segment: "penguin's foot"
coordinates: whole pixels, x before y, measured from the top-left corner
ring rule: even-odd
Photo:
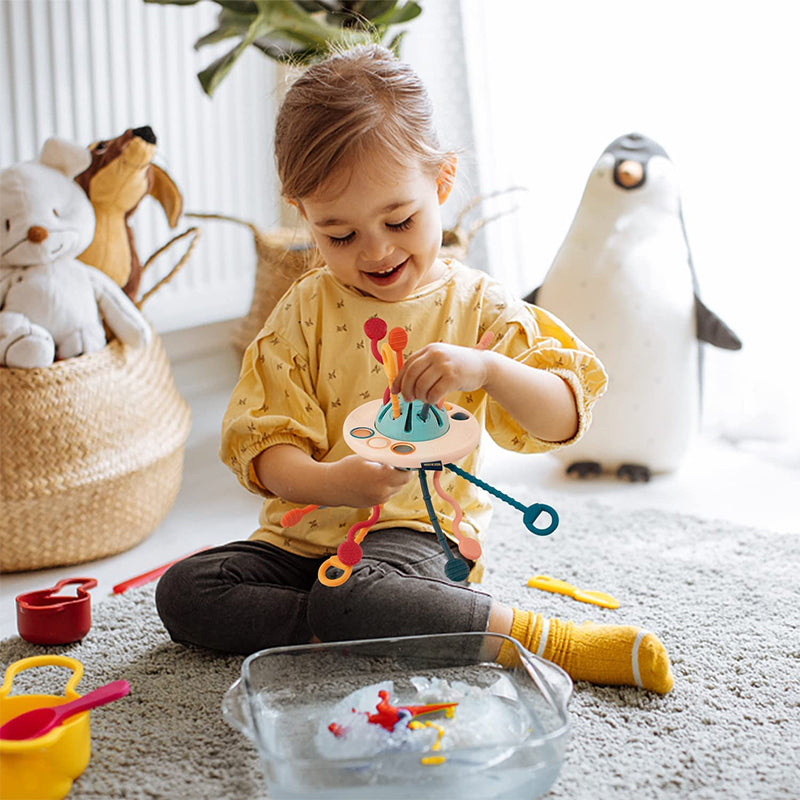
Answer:
[[[593,461],[582,461],[573,463],[566,470],[566,475],[575,475],[582,479],[599,476],[602,470],[601,463]]]
[[[652,475],[651,471],[647,466],[636,464],[622,464],[617,470],[616,474],[619,479],[628,481],[633,483],[638,482],[649,482]]]

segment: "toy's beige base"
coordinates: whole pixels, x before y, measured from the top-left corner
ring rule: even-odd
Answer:
[[[343,427],[345,441],[354,452],[364,458],[400,468],[419,468],[423,463],[434,462],[450,463],[459,460],[477,447],[481,434],[481,428],[474,416],[460,406],[448,403],[446,407],[450,418],[450,429],[445,435],[435,439],[419,442],[407,442],[388,438],[379,433],[375,426],[376,417],[383,404],[382,400],[375,400],[358,407],[347,416]],[[352,435],[355,430],[361,435]]]

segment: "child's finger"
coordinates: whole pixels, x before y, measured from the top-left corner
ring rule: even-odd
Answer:
[[[431,372],[433,365],[430,359],[423,355],[406,361],[403,368],[393,383],[393,392],[402,394],[406,399],[415,399],[422,396],[419,393],[421,388],[428,388],[436,381],[435,372]],[[419,356],[416,352],[413,356]],[[423,377],[428,374],[427,378]]]

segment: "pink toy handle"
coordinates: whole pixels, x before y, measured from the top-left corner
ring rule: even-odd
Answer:
[[[127,680],[117,680],[98,688],[75,700],[54,708],[60,721],[61,720],[78,713],[104,705],[127,696],[130,692],[130,686]]]
[[[126,680],[118,680],[100,687],[83,696],[58,706],[45,706],[32,709],[13,718],[0,727],[0,739],[13,740],[23,740],[41,737],[74,715],[90,710],[117,700],[129,694],[130,686]]]
[[[452,526],[452,531],[458,542],[458,547],[459,551],[464,557],[473,561],[477,560],[482,555],[482,549],[480,544],[477,540],[467,536],[460,530],[460,523],[463,516],[463,511],[457,501],[451,496],[445,492],[441,486],[440,478],[441,472],[437,471],[433,473],[433,482],[435,490],[439,496],[451,505],[454,510],[454,518]]]

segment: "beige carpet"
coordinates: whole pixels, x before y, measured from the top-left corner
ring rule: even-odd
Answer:
[[[642,625],[660,635],[674,661],[675,689],[666,698],[633,689],[577,685],[570,707],[574,726],[562,774],[547,798],[608,798],[797,798],[800,744],[800,535],[779,534],[657,511],[621,512],[563,497],[555,503],[563,521],[554,536],[542,540],[523,531],[519,512],[500,504],[493,527],[486,584],[499,598],[577,621],[602,619]],[[108,681],[125,677],[133,686],[130,697],[92,713],[93,756],[71,793],[70,798],[200,798],[238,800],[267,796],[255,752],[248,740],[227,726],[219,713],[222,694],[239,675],[240,657],[222,657],[173,645],[161,627],[153,606],[153,585],[105,600],[95,608],[93,629],[82,643],[50,649],[80,659],[87,670],[78,690],[84,693]],[[623,605],[611,612],[525,587],[528,576],[541,571],[582,586],[614,594]],[[36,670],[20,676],[14,685],[19,691],[59,693],[62,683],[57,670]],[[1,664],[49,650],[12,638],[0,643]],[[519,488],[509,493],[520,499],[531,493]],[[75,572],[91,575],[91,564]]]

